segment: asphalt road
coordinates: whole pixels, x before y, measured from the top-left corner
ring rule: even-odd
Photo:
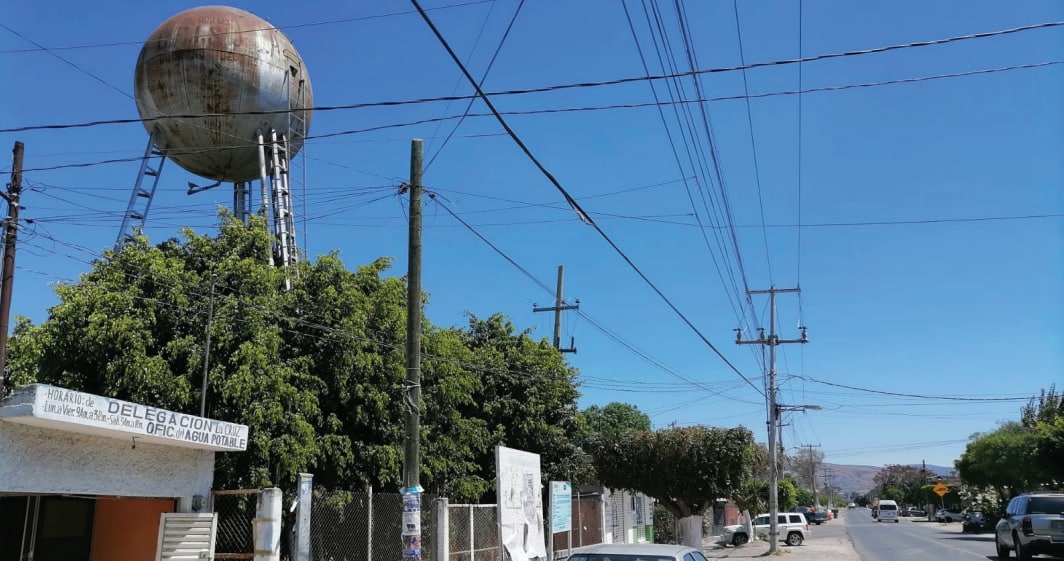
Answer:
[[[978,561],[997,560],[993,533],[967,534],[961,532],[961,524],[957,522],[945,524],[927,521],[927,518],[900,518],[898,523],[890,522],[879,523],[871,517],[870,509],[858,508],[847,512],[843,519],[855,549],[863,561]]]

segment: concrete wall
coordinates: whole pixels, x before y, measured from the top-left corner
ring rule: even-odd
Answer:
[[[133,438],[114,438],[74,433],[0,421],[0,492],[103,495],[134,497],[180,497],[185,505],[193,495],[208,495],[213,481],[214,453],[210,451],[140,442],[133,449]]]

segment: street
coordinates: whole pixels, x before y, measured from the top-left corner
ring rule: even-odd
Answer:
[[[897,523],[880,523],[873,519],[869,509],[860,508],[846,512],[844,520],[855,549],[861,556],[862,561],[970,561],[978,559],[997,559],[995,551],[993,533],[971,534],[961,533],[961,523],[948,523],[928,522],[926,517],[918,518],[901,517]]]

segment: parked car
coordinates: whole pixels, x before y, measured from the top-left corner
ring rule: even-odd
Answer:
[[[1064,556],[1064,493],[1026,493],[1015,497],[1008,503],[1004,517],[999,520],[995,527],[995,544],[999,559],[1007,559],[1011,552],[1015,552],[1018,559],[1030,559],[1032,555],[1045,554]]]
[[[779,539],[792,546],[797,546],[803,543],[809,530],[809,523],[801,513],[779,513],[777,518],[779,535]],[[738,546],[750,542],[747,525],[731,525],[724,527],[722,534],[718,542],[723,545],[733,545]],[[761,514],[753,520],[753,530],[755,536],[767,536],[770,530],[770,514]]]
[[[927,512],[923,509],[919,507],[910,507],[908,513],[909,511],[909,516],[914,517],[922,517],[927,516]]]
[[[599,544],[585,547],[574,550],[568,561],[616,561],[620,559],[652,559],[656,561],[707,561],[703,553],[699,550],[679,545],[642,543],[644,544]]]
[[[827,511],[818,511],[811,507],[797,507],[792,511],[803,515],[808,523],[818,525],[822,524],[828,520],[828,515]]]
[[[898,516],[902,517],[906,517],[910,516],[910,507],[906,506],[901,506],[898,510]]]
[[[939,509],[935,514],[935,521],[940,522],[952,522],[961,521],[963,517],[960,511],[954,508],[950,508],[946,509]]]
[[[992,530],[994,527],[993,523],[985,516],[983,512],[976,510],[965,510],[962,514],[962,532],[967,533],[978,533]]]

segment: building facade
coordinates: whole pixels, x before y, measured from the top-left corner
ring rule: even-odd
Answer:
[[[0,559],[35,561],[153,561],[162,543],[159,536],[163,513],[193,513],[205,510],[212,485],[215,453],[246,450],[249,427],[42,384],[19,387],[0,403]]]

